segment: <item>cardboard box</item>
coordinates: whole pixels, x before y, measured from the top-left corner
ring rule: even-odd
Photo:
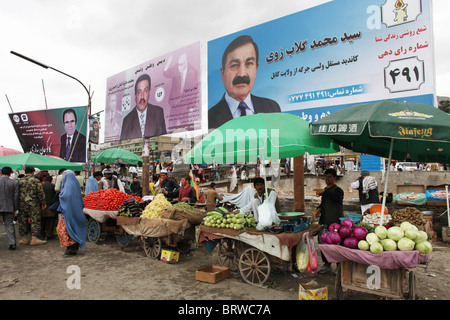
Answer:
[[[178,263],[179,257],[179,252],[171,249],[162,249],[161,253],[161,257],[160,260],[167,263],[172,264]]]
[[[196,270],[196,280],[211,283],[216,283],[229,277],[230,275],[230,268],[223,267],[219,266],[206,266]]]

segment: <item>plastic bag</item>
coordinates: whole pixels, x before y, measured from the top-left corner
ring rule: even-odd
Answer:
[[[309,260],[308,264],[307,269],[308,272],[313,273],[315,272],[318,266],[318,258],[317,253],[314,242],[313,238],[310,235],[309,237],[309,233],[308,232],[307,240],[307,244]]]
[[[300,283],[299,288],[299,300],[328,300],[328,287],[324,287],[315,289],[308,289],[304,288]]]
[[[258,206],[258,223],[256,227],[257,230],[263,230],[264,228],[272,226],[273,223],[277,223],[281,221],[280,220],[277,214],[274,204],[269,201],[265,201],[264,203]]]
[[[306,236],[308,232],[303,234],[301,241],[299,243],[296,248],[296,259],[297,267],[300,272],[303,272],[307,270],[309,262],[309,257],[307,243]]]

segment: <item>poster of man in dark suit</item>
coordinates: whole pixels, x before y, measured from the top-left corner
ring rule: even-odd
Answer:
[[[135,98],[136,106],[127,115],[123,120],[120,139],[122,140],[163,135],[167,133],[165,123],[164,112],[162,108],[148,103],[149,96],[151,89],[151,77],[147,74],[143,74],[135,81]]]
[[[226,91],[221,100],[213,107],[208,112],[208,128],[213,129],[218,127],[230,120],[237,117],[259,113],[281,112],[280,106],[273,100],[252,95],[251,91],[254,85],[259,64],[259,50],[257,45],[249,35],[243,35],[234,39],[225,50],[222,58],[221,77]]]
[[[74,109],[70,108],[71,109],[66,109],[63,113],[63,122],[66,133],[61,136],[60,143],[60,148],[59,157],[67,161],[73,162],[77,162],[86,163],[86,136],[82,134],[77,130],[77,115]]]

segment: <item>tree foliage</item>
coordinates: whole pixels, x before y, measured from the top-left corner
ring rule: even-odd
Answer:
[[[443,111],[450,114],[450,100],[441,100],[439,103],[438,108]]]

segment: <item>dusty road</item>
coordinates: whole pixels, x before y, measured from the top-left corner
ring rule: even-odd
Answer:
[[[132,241],[129,246],[122,248],[117,244],[114,237],[108,236],[97,244],[87,242],[87,247],[76,256],[70,257],[63,255],[64,249],[60,247],[57,239],[50,240],[46,245],[32,247],[21,245],[14,251],[9,251],[4,226],[0,224],[0,300],[180,300],[298,300],[298,289],[300,283],[304,284],[313,280],[320,286],[329,286],[329,300],[335,299],[334,284],[335,278],[333,274],[322,275],[305,273],[273,272],[264,288],[246,284],[237,273],[230,278],[215,284],[206,283],[195,280],[195,269],[217,263],[215,254],[208,253],[204,247],[197,248],[188,254],[181,254],[178,264],[167,264],[161,261],[149,258],[143,253],[138,240]],[[417,298],[421,300],[450,300],[450,247],[443,243],[436,243],[433,258],[426,270],[424,265],[418,266],[415,270],[417,286]],[[381,299],[374,295],[355,293],[348,299],[369,300]],[[79,284],[73,277],[78,271],[81,275]]]

